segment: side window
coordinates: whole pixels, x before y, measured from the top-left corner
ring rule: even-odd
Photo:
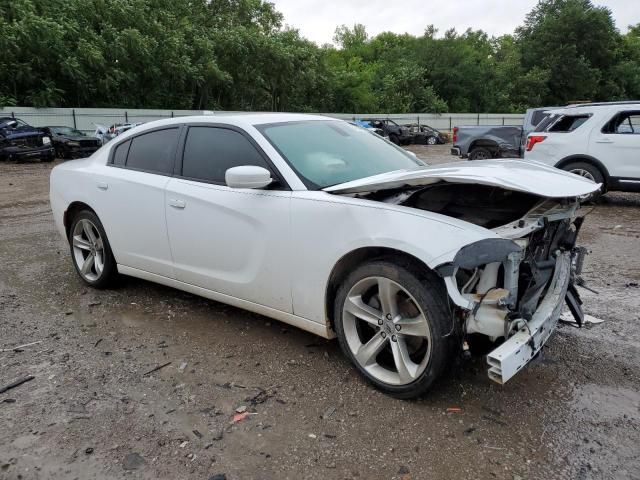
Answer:
[[[580,127],[583,124],[591,117],[588,113],[583,115],[565,115],[561,117],[558,121],[549,128],[548,132],[559,132],[568,133],[573,131]]]
[[[125,166],[133,168],[161,174],[172,174],[174,166],[174,157],[177,144],[179,128],[172,128],[159,130],[137,136],[132,139]]]
[[[124,166],[126,162],[127,155],[131,141],[129,140],[117,146],[114,151],[112,163],[115,165]]]
[[[628,134],[633,134],[640,135],[640,111],[634,111],[630,112],[624,112],[619,114],[607,124],[603,130],[603,133]]]
[[[190,127],[187,136],[183,155],[182,176],[204,181],[225,184],[225,174],[226,170],[233,167],[246,165],[259,166],[271,170],[268,164],[248,139],[238,132],[228,129],[212,127]]]

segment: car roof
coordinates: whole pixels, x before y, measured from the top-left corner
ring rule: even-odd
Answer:
[[[176,118],[158,120],[144,123],[144,128],[153,128],[166,125],[170,125],[186,123],[219,123],[240,126],[245,126],[250,125],[254,126],[263,124],[280,123],[302,121],[338,120],[334,118],[320,115],[280,113],[219,113],[214,114],[209,114],[193,116],[175,117]]]

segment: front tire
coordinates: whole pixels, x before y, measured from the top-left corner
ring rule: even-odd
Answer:
[[[83,210],[74,217],[69,232],[69,243],[73,264],[80,278],[87,284],[99,290],[110,286],[117,276],[117,266],[108,241],[105,230],[96,214],[89,210]]]
[[[437,139],[435,137],[431,136],[427,138],[427,142],[425,142],[429,145],[436,145],[437,141]]]
[[[390,134],[389,136],[389,140],[393,143],[397,145],[400,145],[400,141],[398,136],[395,134]]]
[[[381,391],[398,398],[405,399],[416,398],[426,393],[452,359],[451,341],[445,336],[450,332],[452,319],[448,311],[446,294],[441,283],[432,273],[419,271],[404,262],[394,263],[383,259],[364,264],[351,273],[338,289],[334,308],[335,328],[341,348],[365,379]]]

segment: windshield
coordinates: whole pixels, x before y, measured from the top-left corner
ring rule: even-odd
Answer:
[[[402,149],[385,140],[376,134],[359,127],[340,121],[329,120],[325,121],[306,121],[259,125],[255,126],[283,157],[300,177],[309,189],[318,189],[396,170],[414,169],[426,165]]]
[[[78,130],[75,129],[70,127],[61,126],[57,126],[55,127],[50,127],[51,132],[55,134],[56,135],[67,135],[80,136],[84,136],[84,134]]]

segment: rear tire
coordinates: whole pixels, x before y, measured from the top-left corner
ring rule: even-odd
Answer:
[[[98,289],[102,289],[111,285],[117,277],[117,266],[105,231],[99,219],[95,213],[89,210],[83,210],[73,217],[69,231],[69,243],[73,264],[79,276],[86,284]]]
[[[409,399],[423,396],[452,361],[452,341],[446,336],[451,330],[452,318],[448,310],[446,293],[439,279],[429,272],[418,271],[408,263],[379,260],[366,263],[355,269],[344,281],[337,291],[334,307],[335,330],[342,350],[363,377],[376,388],[396,398]]]
[[[563,170],[567,171],[591,180],[602,185],[601,189],[597,192],[580,198],[581,202],[594,202],[602,196],[605,185],[605,180],[603,175],[599,169],[591,164],[584,162],[573,162],[562,167]]]
[[[486,148],[482,147],[476,147],[471,150],[468,156],[469,160],[486,160],[494,158],[490,150]]]

